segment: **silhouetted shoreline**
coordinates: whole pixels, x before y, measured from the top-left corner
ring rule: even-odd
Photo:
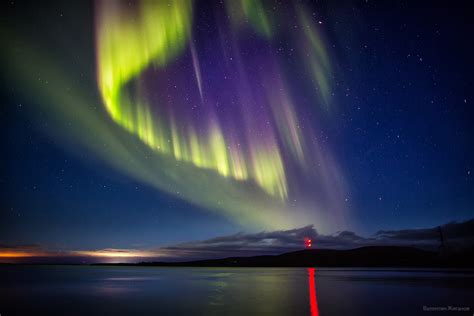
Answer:
[[[231,257],[219,259],[214,259],[174,262],[156,262],[122,263],[111,264],[105,263],[98,263],[93,265],[147,266],[182,267],[315,267],[360,267],[423,268],[474,268],[474,258],[472,249],[467,250],[450,254],[442,254],[432,251],[423,250],[412,247],[380,246],[372,246],[346,250],[320,249],[310,249],[286,253],[279,255],[268,255],[245,257]]]

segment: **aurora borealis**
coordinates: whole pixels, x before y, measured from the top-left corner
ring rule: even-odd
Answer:
[[[269,12],[269,6],[257,1],[225,2],[224,7],[228,15],[217,21],[218,32],[225,34],[212,39],[207,48],[219,62],[209,71],[201,71],[202,65],[202,44],[193,37],[193,4],[187,1],[165,2],[139,2],[131,9],[129,5],[105,1],[98,5],[96,40],[97,50],[98,83],[103,101],[109,115],[116,123],[138,138],[156,153],[170,157],[181,163],[189,163],[198,168],[211,170],[222,177],[244,183],[254,183],[282,208],[298,189],[298,180],[290,177],[294,167],[315,177],[321,176],[314,170],[328,159],[322,156],[312,131],[300,118],[308,113],[298,110],[292,96],[297,91],[292,91],[286,83],[288,75],[271,48],[271,40],[279,33],[285,33],[291,26],[284,23],[275,28],[270,22],[279,12]],[[295,4],[296,23],[303,31],[297,32],[296,53],[301,55],[301,68],[306,62],[311,69],[306,80],[311,81],[317,98],[313,101],[317,111],[330,106],[331,65],[323,40],[305,13],[303,5]],[[315,181],[325,190],[334,191],[342,185],[335,180],[337,170],[324,170],[326,179],[319,178]],[[263,47],[255,52],[240,48],[249,36],[257,36],[256,42]],[[235,205],[215,204],[211,207],[235,213]],[[240,21],[249,21],[245,26]],[[262,211],[253,209],[249,213]]]
[[[153,1],[138,1],[132,5],[118,2],[102,1],[95,5],[95,38],[97,85],[105,113],[91,113],[85,108],[82,115],[72,117],[64,107],[46,110],[63,119],[74,120],[79,125],[95,125],[96,132],[105,135],[107,143],[127,139],[131,143],[111,150],[93,148],[94,154],[111,161],[117,168],[142,181],[198,205],[227,214],[235,221],[261,227],[284,228],[316,220],[322,224],[328,217],[321,216],[322,208],[332,208],[326,212],[333,219],[344,212],[339,194],[344,194],[344,180],[335,160],[331,157],[330,148],[319,143],[311,127],[302,117],[330,111],[329,89],[331,82],[330,61],[322,39],[304,12],[304,6],[295,3],[296,23],[302,30],[294,40],[301,66],[311,65],[306,80],[312,83],[307,90],[314,95],[311,110],[298,108],[295,98],[302,89],[292,89],[288,83],[290,72],[274,52],[271,42],[277,35],[288,31],[289,25],[274,26],[269,22],[277,17],[278,11],[269,15],[267,6],[259,2],[225,3],[219,7],[229,14],[216,24],[221,35],[214,38],[205,46],[194,37],[193,3],[186,1],[167,2]],[[54,104],[70,103],[71,93],[66,96],[57,96],[58,91],[48,91],[50,85],[44,91]],[[310,198],[303,188],[309,182],[317,188],[317,195]],[[251,37],[261,48],[255,51],[247,49],[246,37]],[[213,60],[221,60],[213,68],[204,65],[210,61],[203,55],[210,50]],[[114,132],[106,131],[100,122],[111,119]],[[80,94],[73,102],[82,103],[89,102]],[[143,146],[145,152],[133,152],[130,147]],[[40,70],[49,72],[56,67],[52,65]],[[37,61],[32,67],[44,65],[46,61]],[[306,203],[311,203],[312,210],[308,212]],[[87,147],[97,140],[87,140]],[[239,23],[242,19],[250,21],[245,24]],[[51,73],[47,80],[54,80]]]
[[[271,196],[284,200],[288,198],[287,164],[292,162],[306,168],[312,167],[306,163],[311,153],[311,132],[301,133],[302,127],[284,82],[284,74],[269,50],[263,50],[243,58],[237,37],[241,31],[238,25],[233,27],[229,21],[223,21],[218,30],[230,34],[229,45],[213,43],[212,50],[220,50],[223,58],[222,65],[216,65],[215,70],[226,83],[207,85],[207,72],[201,72],[199,52],[195,47],[200,45],[192,37],[193,19],[192,2],[180,1],[168,4],[164,2],[138,2],[133,10],[127,5],[105,1],[99,5],[97,32],[98,83],[106,109],[113,120],[158,153],[171,156],[178,161],[190,163],[199,168],[215,170],[220,176],[242,181],[253,181]],[[306,49],[323,100],[328,99],[329,63],[323,43],[312,27],[312,22],[302,15],[297,21],[304,31],[304,40],[310,44]],[[240,5],[225,3],[231,21],[234,15],[240,15],[240,19],[248,19],[251,29],[246,31],[262,33],[262,45],[275,32],[271,29],[262,2],[241,1]],[[172,58],[183,60],[184,68],[173,67]],[[257,74],[249,75],[250,64],[256,60]],[[189,80],[184,88],[185,77],[195,76],[195,82]],[[167,83],[160,81],[160,77],[167,77]],[[147,68],[157,68],[147,74]]]
[[[466,28],[465,22],[443,18],[441,7],[429,10],[426,24],[418,24],[419,8],[351,1],[339,3],[298,1],[229,0],[225,1],[178,0],[174,1],[113,1],[105,0],[67,5],[53,2],[40,8],[29,2],[5,4],[3,26],[0,30],[2,77],[4,156],[2,171],[2,243],[43,244],[81,254],[101,252],[95,249],[139,249],[136,253],[146,253],[152,247],[242,231],[281,230],[313,225],[320,234],[350,230],[372,234],[376,229],[439,224],[471,216],[473,201],[472,168],[472,81],[463,67],[473,49],[459,38],[459,28]]]

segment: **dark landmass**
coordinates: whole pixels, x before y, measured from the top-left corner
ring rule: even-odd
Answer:
[[[364,247],[348,250],[311,249],[292,252],[279,255],[270,255],[246,257],[232,257],[220,259],[190,261],[182,262],[144,262],[133,264],[122,263],[112,265],[141,266],[197,267],[312,267],[407,267],[430,268],[474,268],[474,249],[470,249],[454,253],[443,253],[418,249],[413,247],[381,246],[374,246],[370,247]],[[96,264],[99,265],[110,265],[108,264]]]

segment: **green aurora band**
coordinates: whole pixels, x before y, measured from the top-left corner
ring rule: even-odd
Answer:
[[[163,68],[171,58],[182,52],[189,37],[192,18],[192,7],[189,1],[181,0],[168,3],[157,1],[143,1],[139,7],[138,12],[132,17],[128,11],[116,3],[104,1],[99,9],[97,45],[98,49],[98,82],[107,111],[115,122],[137,136],[151,148],[161,153],[171,155],[177,160],[193,163],[197,167],[215,170],[221,175],[239,180],[253,179],[268,193],[283,199],[287,197],[287,186],[282,159],[278,147],[274,144],[264,147],[257,145],[249,147],[252,154],[251,159],[246,159],[243,153],[231,146],[226,140],[217,121],[212,121],[207,135],[199,135],[192,126],[183,132],[179,130],[172,117],[165,120],[153,116],[146,101],[134,102],[129,98],[125,89],[126,84],[151,64]]]
[[[198,133],[192,123],[184,130],[179,123],[179,117],[157,116],[146,97],[132,95],[127,85],[149,67],[163,68],[193,46],[189,45],[192,36],[193,2],[186,0],[171,1],[140,1],[134,12],[126,10],[120,2],[106,1],[98,2],[96,17],[97,81],[100,97],[89,86],[78,83],[73,73],[65,71],[66,67],[52,57],[46,49],[38,47],[19,36],[2,31],[3,38],[10,38],[12,44],[3,51],[6,76],[18,82],[43,102],[39,102],[36,114],[44,112],[49,123],[46,131],[72,151],[79,154],[90,153],[112,167],[135,179],[206,209],[218,211],[243,225],[269,229],[294,227],[318,221],[320,226],[325,226],[325,220],[319,217],[322,208],[316,204],[310,212],[287,203],[291,191],[283,155],[286,151],[303,170],[309,170],[308,143],[299,127],[298,114],[283,80],[278,80],[275,89],[282,92],[275,94],[271,88],[262,91],[271,108],[275,126],[268,141],[251,140],[245,150],[240,149],[231,138],[226,136],[218,120],[210,119],[206,133]],[[310,26],[303,32],[309,42],[311,70],[324,103],[329,103],[330,87],[327,79],[331,68],[323,44]],[[245,16],[254,30],[269,40],[277,30],[273,29],[263,3],[243,0],[237,6],[240,10],[236,16]],[[303,25],[308,24],[307,18],[301,14],[300,20]],[[324,167],[323,155],[315,155]],[[241,24],[234,24],[235,33],[241,28]],[[323,179],[332,177],[329,172],[323,174]],[[100,108],[99,103],[104,104],[105,112]],[[199,82],[201,74],[195,73]]]

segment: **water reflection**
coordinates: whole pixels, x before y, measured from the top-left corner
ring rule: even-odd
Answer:
[[[409,270],[399,271],[371,269],[336,269],[318,268],[317,273],[315,268],[185,268],[129,267],[67,266],[0,266],[0,314],[5,315],[65,315],[75,316],[111,314],[116,316],[141,315],[289,315],[322,315],[340,316],[353,315],[376,316],[423,315],[423,306],[459,306],[473,308],[474,296],[474,276],[472,272]],[[316,280],[318,288],[316,297]]]
[[[315,268],[308,268],[309,291],[310,312],[310,316],[319,316],[319,312],[318,307],[316,294],[315,277]]]

